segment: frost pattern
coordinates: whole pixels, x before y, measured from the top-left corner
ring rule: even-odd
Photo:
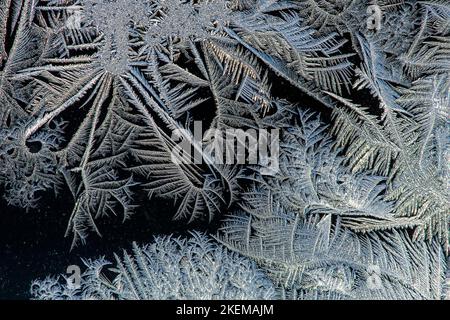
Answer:
[[[268,299],[273,298],[275,293],[272,283],[254,263],[214,243],[203,234],[193,233],[191,238],[157,237],[152,244],[140,246],[133,242],[133,252],[131,256],[125,250],[122,257],[115,255],[115,267],[109,269],[115,277],[111,279],[104,273],[111,263],[103,258],[95,260],[83,260],[86,268],[82,275],[80,288],[75,288],[59,277],[48,277],[43,280],[35,280],[31,286],[31,294],[35,299],[48,300],[109,300],[113,299],[128,300],[146,300],[150,299],[169,300],[205,300],[228,299],[241,300]]]
[[[269,271],[283,297],[306,298],[441,298],[444,294],[443,277],[447,268],[449,213],[450,28],[450,7],[447,0],[297,0],[191,0],[0,0],[0,178],[8,203],[28,208],[36,206],[41,193],[65,183],[73,193],[74,203],[67,230],[77,244],[93,231],[99,233],[96,220],[113,214],[129,219],[135,207],[133,192],[144,187],[150,197],[171,198],[176,206],[175,219],[209,221],[230,209],[217,238],[230,248],[254,259]],[[221,166],[205,155],[202,166],[171,162],[172,132],[179,129],[184,139],[195,151],[201,148],[192,133],[193,122],[209,111],[213,115],[209,128],[282,129],[282,172],[273,178],[261,177],[258,166]],[[368,271],[362,267],[372,263],[386,287],[381,292],[367,287]],[[323,126],[307,108],[317,106],[331,111],[330,127]],[[374,18],[367,5],[376,6],[382,14],[377,28],[368,28],[368,21]]]
[[[290,299],[442,299],[445,294],[445,280],[447,264],[446,250],[442,244],[448,239],[440,239],[439,234],[426,239],[418,239],[417,234],[422,228],[406,230],[402,224],[403,218],[397,216],[396,202],[391,200],[388,183],[385,178],[365,171],[353,175],[345,163],[345,159],[339,156],[325,127],[313,112],[298,111],[299,126],[287,132],[283,145],[282,169],[279,175],[273,179],[261,179],[243,195],[242,210],[235,212],[229,216],[217,235],[218,240],[231,249],[255,260],[266,270],[277,285],[282,297]]]
[[[73,245],[85,240],[90,231],[99,232],[95,220],[111,213],[128,218],[132,212],[132,186],[139,184],[147,189],[149,196],[172,197],[178,207],[174,218],[191,220],[200,219],[211,220],[234,202],[242,166],[222,166],[203,155],[204,166],[176,164],[171,161],[171,152],[175,144],[169,136],[176,130],[183,132],[182,138],[196,150],[202,149],[191,133],[193,114],[206,105],[214,111],[211,129],[242,128],[267,129],[277,124],[271,121],[284,117],[272,105],[266,67],[311,96],[329,105],[333,102],[318,87],[339,93],[348,84],[351,66],[348,55],[340,52],[345,40],[337,39],[337,34],[325,36],[315,34],[312,28],[299,28],[302,21],[294,9],[263,1],[250,4],[220,0],[193,3],[184,1],[124,1],[80,0],[62,1],[40,0],[23,3],[16,33],[2,72],[2,100],[1,118],[8,130],[22,133],[17,139],[25,143],[54,122],[70,119],[64,134],[66,142],[51,150],[56,161],[55,180],[62,176],[74,195],[75,205],[69,221],[67,234],[74,237]],[[31,203],[35,204],[37,195],[51,185],[42,183],[34,189],[26,189]],[[10,192],[6,195],[12,204],[19,203],[20,192]],[[29,159],[13,160],[6,153],[1,162],[25,161]],[[100,174],[100,167],[111,168],[112,174]],[[273,51],[277,44],[285,45],[286,51]],[[15,121],[23,117],[30,118],[26,125]],[[191,29],[182,25],[187,20]],[[44,43],[34,50],[38,43]]]

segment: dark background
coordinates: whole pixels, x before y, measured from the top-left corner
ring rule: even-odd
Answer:
[[[65,190],[57,197],[51,194],[45,194],[39,203],[39,208],[27,212],[23,209],[8,206],[3,197],[0,201],[0,299],[30,299],[29,289],[33,279],[40,279],[50,275],[64,274],[68,265],[79,265],[83,271],[83,265],[80,258],[94,258],[105,255],[108,260],[113,261],[113,252],[119,253],[123,249],[130,249],[133,241],[140,243],[150,243],[155,235],[166,234],[185,235],[190,230],[213,232],[218,225],[218,220],[210,224],[199,222],[188,225],[185,221],[172,221],[172,217],[175,212],[173,202],[159,199],[139,199],[140,206],[132,217],[123,224],[121,217],[114,216],[102,218],[97,221],[102,237],[91,232],[85,245],[80,244],[71,251],[72,236],[65,238],[64,235],[74,202],[69,192]]]

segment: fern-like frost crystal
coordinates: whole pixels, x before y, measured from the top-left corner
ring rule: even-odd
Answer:
[[[129,300],[161,299],[166,300],[217,300],[236,300],[240,299],[249,300],[269,299],[274,297],[275,292],[272,283],[263,272],[256,267],[255,263],[214,243],[203,234],[193,233],[191,238],[187,239],[171,237],[157,237],[152,244],[141,246],[134,243],[132,253],[125,252],[120,256],[116,254],[114,264],[102,258],[95,260],[83,260],[86,269],[81,276],[81,282],[77,288],[72,282],[56,277],[48,277],[43,280],[35,280],[31,286],[31,293],[35,299],[52,300],[59,299],[68,300],[108,300],[112,299]],[[109,268],[112,277],[105,274]]]

